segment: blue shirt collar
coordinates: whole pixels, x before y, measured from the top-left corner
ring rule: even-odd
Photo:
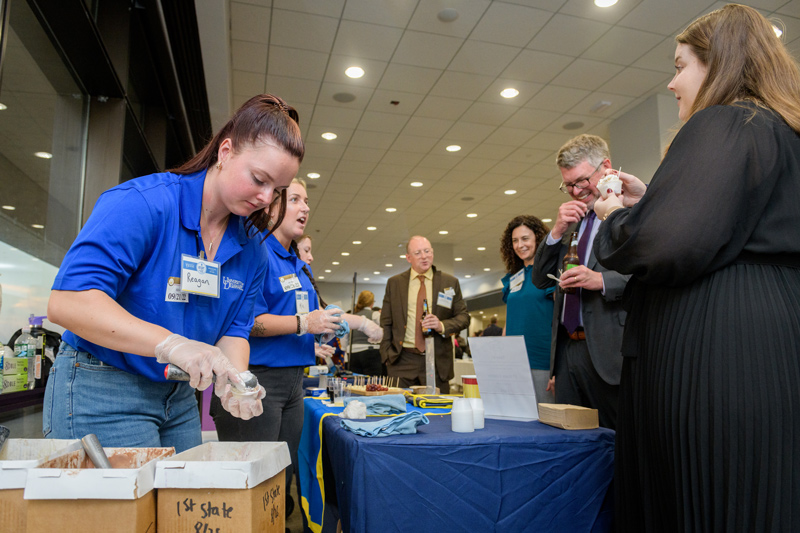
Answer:
[[[180,200],[180,208],[181,224],[190,231],[201,232],[200,221],[202,206],[202,199],[203,191],[207,170],[203,170],[192,174],[178,176],[179,182],[181,187]],[[246,225],[246,218],[233,215],[231,217],[237,225],[237,231],[238,241],[240,245],[244,246],[248,240]]]

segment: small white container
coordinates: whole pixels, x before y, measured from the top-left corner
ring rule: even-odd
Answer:
[[[474,431],[474,422],[472,410],[469,398],[455,398],[453,401],[453,405],[451,411],[451,427],[453,432],[458,432],[465,433]]]
[[[473,419],[474,429],[484,429],[484,418],[485,412],[482,398],[469,398],[469,400],[473,414]]]

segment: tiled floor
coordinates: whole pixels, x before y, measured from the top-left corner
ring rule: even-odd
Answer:
[[[29,407],[17,410],[11,413],[0,413],[0,425],[8,427],[10,431],[10,438],[42,438],[42,409],[39,405],[38,407]],[[291,492],[295,502],[295,508],[292,514],[286,521],[286,528],[294,533],[299,533],[303,531],[302,519],[301,516],[302,510],[297,490],[296,483],[293,483]],[[205,431],[203,434],[203,442],[217,441],[217,436],[215,431]]]

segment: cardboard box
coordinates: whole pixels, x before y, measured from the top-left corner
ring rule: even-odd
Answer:
[[[29,471],[23,498],[28,499],[27,528],[28,533],[67,530],[142,533],[155,531],[156,516],[155,495],[153,488],[156,460],[174,455],[174,448],[104,448],[114,469],[95,469],[82,449],[61,455],[46,461]]]
[[[556,404],[538,403],[539,420],[546,424],[564,429],[574,430],[577,429],[594,429],[599,427],[598,414],[598,410],[567,404]]]
[[[23,497],[24,488],[26,483],[28,470],[40,464],[51,456],[65,453],[81,448],[80,440],[34,439],[8,439],[0,453],[0,529],[7,531],[25,531],[26,527],[27,503]]]
[[[251,531],[284,533],[285,529],[285,469],[291,462],[287,444],[283,442],[211,442],[158,462],[156,466],[155,486],[158,490],[158,533],[195,531],[234,532]]]
[[[35,369],[35,357],[5,357],[3,360],[3,375],[28,374],[29,369]]]

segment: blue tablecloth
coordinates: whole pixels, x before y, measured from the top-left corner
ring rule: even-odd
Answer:
[[[421,410],[429,415],[430,424],[418,427],[418,434],[372,439],[357,436],[340,428],[337,417],[327,416],[342,409],[328,409],[318,400],[306,399],[306,417],[299,461],[303,506],[311,530],[317,532],[334,528],[336,523],[323,523],[326,487],[330,500],[334,481],[338,512],[344,531],[362,532],[385,531],[441,532],[602,531],[610,531],[611,515],[610,506],[604,502],[613,474],[613,432],[605,429],[578,431],[565,431],[536,422],[518,422],[487,419],[485,429],[466,434],[452,433],[449,416],[435,416],[443,410],[427,409]]]

